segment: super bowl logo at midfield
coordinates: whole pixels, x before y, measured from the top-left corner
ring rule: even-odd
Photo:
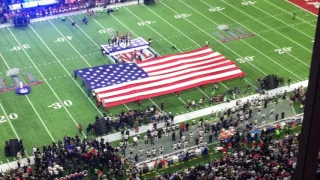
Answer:
[[[121,61],[121,60],[127,62],[142,61],[151,59],[155,57],[155,53],[148,48],[141,50],[134,52],[136,51],[126,52],[128,53],[123,53],[112,57],[114,58]]]

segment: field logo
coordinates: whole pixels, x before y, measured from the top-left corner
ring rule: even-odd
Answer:
[[[32,72],[29,72],[22,74],[28,80],[26,81],[21,77],[20,76],[20,69],[18,68],[14,68],[7,71],[6,72],[6,76],[10,78],[12,83],[11,84],[7,84],[7,78],[4,78],[0,77],[0,93],[2,92],[6,92],[11,90],[15,90],[16,88],[20,87],[21,83],[26,86],[30,86],[40,84],[43,82],[38,80],[37,80]],[[24,90],[23,88],[22,90]]]
[[[312,5],[316,8],[319,9],[320,5],[320,2],[309,2],[306,4]]]
[[[301,8],[306,10],[316,15],[318,15],[319,10],[320,6],[320,4],[319,0],[287,0],[291,3],[296,5],[297,6],[301,7]]]
[[[144,48],[146,49],[139,50],[135,52],[133,51],[116,55],[110,57],[116,62],[132,62],[136,61],[136,62],[141,60],[142,61],[148,60],[153,58],[156,57],[156,54],[154,50],[149,48]]]
[[[251,33],[247,33],[246,31],[239,27],[238,28],[230,29],[228,25],[224,24],[222,24],[217,26],[217,29],[221,31],[219,32],[214,32],[214,35],[218,36],[221,40],[223,42],[227,42],[229,41],[241,39],[253,36],[255,35]]]

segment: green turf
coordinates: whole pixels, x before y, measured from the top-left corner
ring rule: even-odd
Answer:
[[[85,127],[94,120],[95,115],[100,115],[102,110],[96,108],[94,101],[86,96],[86,89],[81,87],[80,82],[71,78],[75,69],[110,63],[108,58],[101,56],[98,46],[106,43],[109,35],[100,31],[111,28],[115,31],[126,32],[129,28],[134,37],[152,37],[153,41],[152,47],[161,55],[180,52],[171,50],[171,44],[175,43],[181,51],[189,51],[203,46],[205,41],[208,40],[213,50],[221,53],[231,60],[235,60],[242,70],[247,73],[246,82],[236,79],[217,84],[221,87],[217,94],[236,85],[243,89],[250,83],[255,86],[257,77],[272,73],[286,77],[292,77],[294,82],[307,79],[313,46],[312,42],[315,32],[316,17],[282,0],[257,0],[254,6],[243,6],[240,1],[182,0],[165,0],[149,6],[140,5],[119,8],[119,11],[109,15],[104,14],[89,19],[89,25],[81,24],[82,15],[68,17],[66,22],[62,22],[58,19],[34,23],[30,27],[21,29],[7,28],[0,29],[0,51],[1,57],[0,76],[4,77],[7,66],[21,68],[22,73],[31,72],[44,84],[32,86],[32,92],[26,97],[18,96],[12,91],[0,94],[0,100],[5,112],[0,110],[0,118],[6,118],[5,113],[9,116],[13,113],[17,114],[18,118],[10,121],[13,127],[7,121],[0,124],[0,142],[16,137],[13,128],[24,143],[28,154],[32,154],[32,147],[47,144],[54,140],[59,140],[65,135],[73,135],[77,133],[76,123],[81,123]],[[180,99],[172,94],[145,100],[141,103],[144,107],[155,104],[160,105],[162,100],[165,104],[165,110],[178,114],[187,113],[185,102],[190,99],[198,100],[209,95],[213,85],[207,85],[203,92],[196,88],[181,92]],[[216,27],[220,24],[228,24],[231,29],[240,27],[248,32],[257,34],[253,37],[222,43],[213,33],[218,31]],[[110,108],[109,113],[114,114],[122,110],[140,108],[134,102]],[[274,50],[286,47],[292,47],[291,53],[279,54]],[[255,56],[252,62],[239,63],[239,59],[247,56]],[[23,50],[12,51],[13,47],[27,44],[31,47]],[[56,109],[47,106],[57,103],[63,104],[64,102],[68,104]],[[70,18],[77,21],[80,28],[71,27]],[[138,26],[140,21],[152,21],[150,25]],[[225,8],[221,11],[213,12],[208,10],[216,7]],[[297,11],[297,19],[293,20],[291,15],[292,11]],[[175,18],[179,14],[186,14],[191,16],[184,18]],[[62,42],[54,42],[59,38],[71,38]],[[0,154],[0,162],[6,162],[7,158]],[[0,149],[3,149],[4,143],[0,143]],[[280,9],[273,6],[278,6],[283,9]],[[12,81],[7,79],[8,84]],[[242,97],[242,93],[237,97]]]

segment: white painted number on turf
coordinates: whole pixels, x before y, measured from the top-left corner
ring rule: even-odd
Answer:
[[[217,7],[213,7],[208,10],[211,12],[215,12],[224,10],[226,8]]]
[[[18,116],[16,113],[12,113],[8,115],[8,118],[11,120],[15,120],[19,117]],[[7,121],[7,118],[4,116],[0,116],[0,123],[3,123]]]
[[[177,19],[186,18],[190,16],[191,16],[191,14],[187,14],[183,13],[185,14],[180,14],[173,16]]]
[[[61,37],[56,40],[54,41],[57,42],[64,42],[65,40],[65,38]],[[67,41],[68,40],[72,40],[72,36],[66,36]]]
[[[240,4],[245,5],[247,6],[248,5],[253,5],[257,2],[249,1],[244,1]]]
[[[276,51],[278,54],[282,54],[291,52],[292,47],[285,47],[283,48],[275,49],[275,53]]]
[[[243,63],[253,61],[253,60],[255,56],[247,56],[245,57],[237,58],[236,61],[240,62],[238,63]]]
[[[99,33],[102,34],[109,33],[110,34],[114,32],[114,29],[112,28],[106,28],[108,29],[103,29],[99,30]]]
[[[136,23],[140,26],[142,26],[149,25],[155,23],[155,21],[143,21]]]
[[[63,107],[63,104],[62,106],[60,102],[55,102],[57,103],[54,103],[48,106],[50,108],[59,109]],[[71,106],[72,105],[72,101],[68,100],[66,100],[62,103],[66,106]]]
[[[30,45],[28,44],[25,44],[21,45],[21,47],[19,46],[15,46],[10,50],[13,51],[18,51],[22,49],[20,48],[22,47],[24,49],[29,49],[30,47]]]

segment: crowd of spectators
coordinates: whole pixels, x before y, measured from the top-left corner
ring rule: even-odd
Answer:
[[[158,122],[162,121],[166,121],[170,119],[173,119],[174,117],[173,113],[164,111],[159,109],[159,108],[154,105],[152,106],[148,106],[144,107],[144,106],[137,102],[139,104],[137,109],[130,110],[126,111],[122,110],[121,112],[114,114],[109,114],[103,113],[103,117],[96,116],[95,119],[96,121],[100,119],[104,119],[107,125],[107,132],[111,132],[111,128],[117,131],[128,129],[134,130],[135,128],[138,132],[139,127],[150,123],[153,121]],[[86,129],[87,135],[93,134],[94,133],[95,123],[90,123]]]
[[[50,145],[45,145],[41,148],[35,147],[33,150],[35,165],[33,166],[30,165],[30,159],[28,159],[27,164],[22,164],[18,160],[18,168],[9,171],[5,173],[0,173],[0,179],[4,179],[8,180],[15,179],[41,179],[52,180],[56,179],[65,180],[76,180],[90,177],[93,179],[110,179],[115,178],[120,179],[124,178],[125,168],[126,162],[117,155],[117,151],[107,142],[102,139],[98,141],[94,139],[85,139],[81,140],[77,134],[74,138],[67,136],[63,137],[63,141],[59,141]]]
[[[227,179],[231,180],[236,179],[265,180],[278,179],[287,180],[291,179],[297,163],[297,157],[299,142],[299,133],[294,135],[287,136],[283,139],[277,140],[271,140],[271,138],[263,138],[259,144],[251,149],[235,150],[233,149],[229,152],[224,154],[222,158],[219,158],[207,163],[191,167],[175,173],[162,175],[158,175],[152,180],[181,180],[179,179],[188,180],[200,179],[219,180]],[[315,176],[320,179],[320,163],[318,163],[318,169]],[[130,179],[141,179],[135,176]],[[271,137],[266,134],[262,134],[262,136]]]
[[[12,3],[15,4],[20,4],[21,8],[21,9],[14,10],[10,9],[10,5],[6,4],[3,4],[2,8],[2,12],[0,9],[0,23],[5,23],[9,22],[9,20],[15,18],[13,17],[20,16],[25,17],[29,19],[59,14],[64,13],[86,9],[91,13],[92,10],[88,10],[94,7],[103,6],[105,7],[118,1],[113,0],[87,0],[83,1],[75,0],[62,1],[57,0],[57,3],[49,5],[26,8],[19,2],[17,3]]]

